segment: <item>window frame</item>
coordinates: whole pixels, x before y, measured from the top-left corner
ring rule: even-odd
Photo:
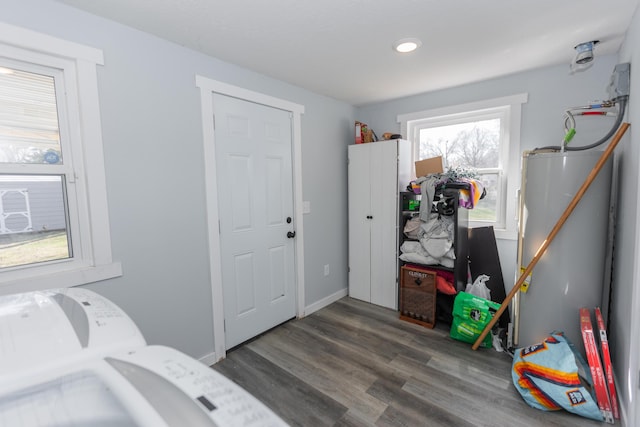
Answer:
[[[413,148],[412,153],[413,161],[418,160],[419,146],[419,133],[421,129],[477,121],[492,118],[500,118],[501,122],[500,158],[498,167],[495,172],[499,173],[500,188],[498,189],[497,214],[496,221],[469,221],[469,227],[493,226],[496,238],[515,240],[517,236],[517,189],[520,184],[520,136],[522,105],[528,101],[528,93],[523,93],[504,97],[398,115],[397,120],[401,125],[401,133],[406,136],[412,143]],[[491,169],[483,169],[482,173],[491,173]]]
[[[112,257],[100,115],[98,95],[97,66],[104,64],[101,50],[71,42],[0,22],[0,58],[61,71],[59,78],[64,87],[64,96],[56,95],[59,107],[59,123],[61,136],[69,145],[63,154],[63,162],[71,162],[72,172],[66,174],[67,199],[69,206],[69,224],[73,245],[73,258],[11,268],[0,272],[0,294],[82,285],[122,275],[121,263],[113,261]],[[2,172],[19,175],[36,170],[38,165],[2,165]],[[45,174],[54,174],[51,170]]]

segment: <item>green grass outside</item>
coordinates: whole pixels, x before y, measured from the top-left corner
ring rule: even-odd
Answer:
[[[6,268],[60,259],[68,258],[69,254],[67,237],[65,229],[55,231],[23,233],[0,235],[0,268]]]

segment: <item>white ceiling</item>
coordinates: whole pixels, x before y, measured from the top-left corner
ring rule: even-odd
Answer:
[[[314,0],[58,0],[67,4],[130,26],[226,61],[357,106],[423,92],[441,89],[540,67],[562,64],[569,66],[575,55],[574,45],[593,40],[600,40],[593,52],[597,55],[617,53],[639,0]],[[417,52],[401,55],[391,49],[395,40],[408,37],[419,37],[424,44]]]

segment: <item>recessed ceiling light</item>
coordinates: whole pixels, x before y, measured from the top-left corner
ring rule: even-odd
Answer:
[[[395,51],[402,53],[408,53],[413,51],[420,47],[422,43],[419,39],[415,38],[405,38],[399,40],[394,43],[393,47]]]

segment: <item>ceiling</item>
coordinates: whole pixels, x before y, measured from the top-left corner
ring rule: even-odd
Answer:
[[[599,41],[594,50],[595,56],[618,52],[639,0],[444,0],[261,0],[58,0],[64,3],[144,31],[223,60],[357,106],[460,85],[545,66],[567,64],[567,70],[576,53],[575,45],[593,40]],[[415,37],[422,40],[422,47],[411,54],[398,54],[391,49],[397,39]]]

